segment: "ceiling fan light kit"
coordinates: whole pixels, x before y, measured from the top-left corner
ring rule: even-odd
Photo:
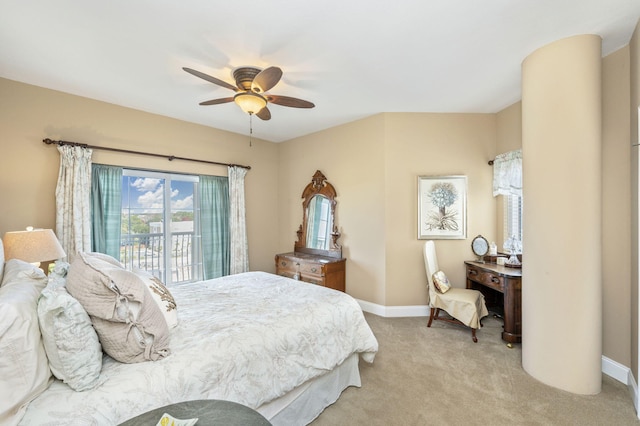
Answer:
[[[242,92],[235,95],[233,99],[236,104],[246,113],[251,114],[255,114],[261,111],[267,104],[267,100],[261,95],[250,92]]]
[[[235,102],[244,112],[266,121],[271,118],[271,114],[267,106],[268,102],[286,107],[303,108],[314,108],[314,103],[293,97],[273,95],[265,93],[275,86],[280,80],[282,76],[282,69],[273,66],[263,69],[252,67],[238,67],[232,72],[236,83],[235,87],[229,83],[191,68],[183,67],[183,70],[195,76],[217,85],[235,91],[236,95],[232,97],[220,98],[199,103],[204,106]]]

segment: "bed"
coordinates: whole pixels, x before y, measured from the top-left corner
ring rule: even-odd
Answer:
[[[49,376],[45,390],[36,389],[9,424],[36,425],[115,425],[155,408],[183,401],[201,399],[216,399],[233,401],[255,409],[275,425],[308,424],[320,414],[325,407],[335,402],[347,386],[360,386],[359,359],[372,363],[379,346],[358,304],[353,298],[341,292],[263,272],[248,272],[211,280],[172,286],[170,291],[177,307],[177,325],[169,330],[169,342],[164,354],[156,360],[130,363],[120,362],[105,354],[101,356],[100,374],[89,389],[78,391],[65,382]],[[6,284],[4,278],[0,290],[0,309]],[[68,270],[70,277],[76,263]],[[4,367],[0,358],[0,374]]]

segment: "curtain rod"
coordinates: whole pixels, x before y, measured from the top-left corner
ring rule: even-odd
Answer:
[[[60,140],[56,141],[46,138],[42,142],[49,145],[54,144],[59,146],[63,146],[67,145],[72,146],[78,146],[83,148],[87,148],[117,152],[131,154],[142,155],[165,158],[169,161],[180,160],[204,163],[218,165],[244,168],[250,170],[250,166],[226,163],[211,161],[168,155],[136,151],[113,148],[108,147],[96,146],[81,143],[65,141]]]

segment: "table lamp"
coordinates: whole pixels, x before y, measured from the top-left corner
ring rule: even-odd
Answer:
[[[26,231],[14,231],[5,233],[3,240],[5,256],[5,260],[14,259],[19,259],[33,264],[39,267],[41,262],[56,260],[66,256],[66,254],[54,233],[51,229],[35,229],[28,227]]]

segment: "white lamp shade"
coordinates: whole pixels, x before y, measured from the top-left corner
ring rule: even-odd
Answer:
[[[9,232],[5,233],[3,240],[5,256],[5,260],[14,259],[19,259],[31,263],[45,262],[59,259],[66,256],[64,251],[53,231],[50,229],[33,229],[35,230]]]

